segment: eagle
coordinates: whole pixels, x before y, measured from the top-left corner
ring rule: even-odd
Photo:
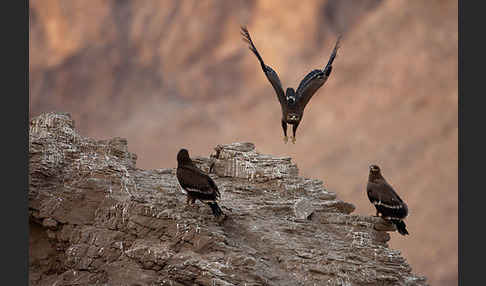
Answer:
[[[196,199],[207,204],[211,208],[212,212],[215,217],[220,217],[223,213],[216,200],[221,196],[217,186],[210,176],[204,173],[199,169],[198,169],[189,156],[189,152],[184,148],[179,150],[177,157],[178,167],[177,165],[176,175],[179,183],[183,191],[187,196],[186,204],[190,205],[195,203]]]
[[[382,218],[393,223],[401,235],[407,235],[409,234],[406,228],[406,225],[403,220],[408,214],[408,206],[398,195],[390,184],[384,178],[381,173],[380,167],[376,165],[370,165],[370,169],[367,187],[367,194],[370,201],[376,208],[376,215],[378,217],[380,213]]]
[[[257,50],[246,27],[241,27],[241,34],[245,42],[249,44],[249,49],[255,54],[261,65],[263,71],[276,92],[281,108],[282,114],[281,123],[284,135],[284,143],[288,143],[287,130],[287,125],[289,124],[293,126],[293,132],[292,143],[296,143],[296,131],[303,117],[304,108],[319,88],[324,85],[332,71],[332,64],[336,56],[341,36],[338,37],[327,65],[322,69],[315,69],[307,74],[300,83],[296,91],[292,88],[287,88],[285,94],[278,75],[271,67],[265,64],[261,56]]]

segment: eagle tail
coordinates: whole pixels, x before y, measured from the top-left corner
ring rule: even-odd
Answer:
[[[409,234],[406,228],[406,225],[403,220],[393,220],[392,222],[394,223],[396,227],[398,232],[402,235],[409,235]]]
[[[223,213],[221,209],[217,203],[215,202],[208,202],[207,204],[209,205],[211,209],[214,216],[217,217],[221,216]]]

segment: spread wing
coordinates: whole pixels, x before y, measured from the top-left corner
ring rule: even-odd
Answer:
[[[246,27],[241,27],[241,35],[243,36],[243,40],[249,44],[249,49],[255,54],[259,61],[261,65],[263,71],[276,92],[278,99],[281,105],[285,106],[285,95],[278,74],[269,66],[265,65],[263,60],[252,41],[249,33]]]
[[[210,195],[215,193],[218,198],[220,195],[217,186],[211,178],[196,167],[191,165],[186,165],[177,167],[177,177],[182,188],[183,188],[189,191],[203,194]]]
[[[334,48],[332,52],[329,60],[326,66],[321,70],[316,69],[307,74],[301,82],[298,87],[296,91],[300,107],[303,110],[309,101],[316,92],[327,80],[332,70],[332,64],[337,54],[341,37],[340,35],[337,40]]]

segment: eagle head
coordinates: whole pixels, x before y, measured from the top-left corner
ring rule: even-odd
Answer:
[[[177,155],[177,161],[180,165],[181,164],[185,162],[190,161],[190,159],[189,155],[188,150],[187,150],[183,148],[181,149],[180,149]]]
[[[373,164],[369,166],[370,170],[370,172],[374,172],[379,173],[380,171],[380,170],[379,166]]]
[[[381,179],[383,178],[381,172],[380,167],[376,165],[373,164],[369,166],[370,171],[369,174],[369,181],[373,182],[377,180],[377,179]]]
[[[287,88],[286,93],[286,98],[287,104],[291,106],[295,104],[296,102],[296,94],[293,88]]]

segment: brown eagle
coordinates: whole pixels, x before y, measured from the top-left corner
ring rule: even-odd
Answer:
[[[197,199],[209,205],[215,217],[219,217],[224,214],[217,203],[217,199],[220,197],[220,193],[214,181],[209,176],[198,169],[191,159],[187,150],[182,148],[177,155],[177,160],[178,164],[176,172],[176,176],[183,191],[187,196],[187,204],[193,204]]]
[[[370,201],[376,207],[376,215],[378,217],[380,213],[382,218],[393,223],[396,227],[399,233],[403,235],[409,235],[406,226],[403,220],[408,214],[408,205],[400,198],[391,185],[389,185],[381,173],[379,166],[375,165],[371,165],[370,168],[369,177],[367,185],[367,194]]]
[[[295,145],[296,139],[296,131],[302,119],[304,110],[305,107],[316,92],[327,80],[332,70],[332,64],[336,56],[341,36],[339,36],[327,64],[322,70],[316,69],[308,73],[300,83],[296,91],[292,88],[287,88],[286,93],[284,93],[282,85],[278,75],[270,66],[266,65],[253,43],[249,33],[246,27],[241,27],[241,33],[243,37],[243,40],[249,44],[249,49],[256,55],[267,78],[273,87],[277,95],[277,97],[281,106],[282,115],[281,122],[284,135],[284,142],[288,143],[287,130],[287,124],[291,124],[293,127],[293,134],[292,141]]]

